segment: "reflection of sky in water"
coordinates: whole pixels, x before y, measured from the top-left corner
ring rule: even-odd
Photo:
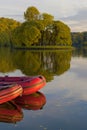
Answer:
[[[77,59],[73,58],[72,57],[71,66],[70,70],[58,77],[59,76],[55,76],[53,81],[49,83],[48,84],[46,88],[46,92],[44,93],[56,94],[57,92],[59,96],[60,94],[60,97],[69,98],[74,98],[72,99],[76,101],[81,100],[87,100],[87,59],[83,59],[81,58]],[[51,87],[52,86],[54,87]]]
[[[1,73],[0,71],[0,76],[7,76],[5,75],[12,76],[24,76],[24,74],[18,69],[12,72],[6,73]]]
[[[49,118],[52,119],[53,122],[50,126],[53,126],[55,123],[55,128],[58,129],[60,128],[62,130],[78,130],[87,129],[86,120],[87,122],[87,59],[79,58],[72,58],[71,62],[71,66],[70,70],[65,73],[62,75],[58,77],[59,76],[55,76],[53,81],[49,83],[48,83],[46,88],[44,88],[44,93],[46,93],[48,101],[47,105],[48,107],[48,111],[44,114],[48,115]]]
[[[45,94],[47,101],[47,102],[43,108],[44,109],[36,111],[28,110],[23,110],[24,113],[24,117],[22,121],[17,123],[16,125],[9,125],[5,124],[4,126],[3,122],[0,127],[1,128],[4,130],[14,129],[19,130],[24,130],[24,129],[28,130],[32,129],[33,130],[87,130],[87,60],[86,58],[84,59],[80,57],[81,58],[72,58],[71,62],[71,66],[70,70],[59,76],[55,76],[53,81],[47,83],[46,87],[44,87],[41,91]]]

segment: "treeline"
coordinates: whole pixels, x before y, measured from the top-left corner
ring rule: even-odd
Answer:
[[[71,32],[72,40],[72,45],[76,47],[80,47],[87,46],[87,32],[80,32],[82,33],[78,32],[73,32],[72,34]]]
[[[24,13],[24,17],[25,21],[22,23],[19,22],[12,19],[4,18],[0,18],[0,46],[5,46],[18,47],[22,47],[39,46],[70,46],[72,45],[70,29],[67,25],[60,21],[55,21],[53,16],[52,15],[47,13],[43,13],[41,14],[37,8],[33,6],[32,6],[28,8],[27,9]]]

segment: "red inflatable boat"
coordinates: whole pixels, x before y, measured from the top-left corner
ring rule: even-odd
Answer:
[[[38,110],[43,108],[43,107],[46,103],[46,98],[44,94],[40,92],[38,92],[28,95],[23,95],[22,97],[18,97],[15,99],[14,99],[17,105],[18,104],[20,106],[22,106],[20,107],[25,109],[32,110]]]
[[[5,102],[9,101],[19,96],[20,95],[22,95],[23,89],[21,85],[15,84],[9,84],[11,85],[7,84],[3,84],[1,85],[0,83],[0,104],[4,103]]]
[[[18,77],[10,77],[6,76],[4,77],[0,77],[0,84],[6,84],[4,83],[8,84],[11,84],[16,83],[22,86],[23,90],[23,95],[26,95],[34,93],[46,85],[46,80],[43,76],[39,75],[41,76],[34,76],[26,77],[28,76]]]

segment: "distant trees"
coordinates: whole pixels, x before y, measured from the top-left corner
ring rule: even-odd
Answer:
[[[87,45],[87,32],[83,32],[83,44],[86,45]]]
[[[80,32],[82,33],[78,32],[73,32],[72,34],[71,32],[72,40],[72,45],[76,47],[78,47],[87,46],[87,32]]]

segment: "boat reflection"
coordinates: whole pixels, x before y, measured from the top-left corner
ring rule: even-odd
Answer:
[[[9,101],[5,103],[0,104],[0,122],[9,123],[16,123],[22,120],[24,117],[23,113],[22,108],[24,109],[31,110],[39,110],[43,108],[43,107],[46,103],[46,98],[44,94],[38,91],[38,92],[28,95],[24,95],[16,98],[13,100]]]
[[[46,103],[46,98],[44,94],[38,91],[38,92],[28,95],[24,95],[21,97],[17,97],[15,100],[15,102],[19,105],[24,109],[33,110],[39,110],[43,108],[43,107]]]
[[[21,107],[16,104],[14,103],[16,102],[11,101],[1,104],[0,105],[0,122],[11,123],[15,123],[22,120],[23,118],[23,113],[21,109]]]

